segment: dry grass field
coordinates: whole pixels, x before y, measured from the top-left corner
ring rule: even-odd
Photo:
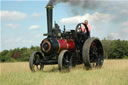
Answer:
[[[128,60],[105,60],[104,63],[103,67],[100,69],[93,69],[88,71],[84,69],[84,66],[82,65],[77,66],[70,71],[72,72],[63,72],[63,73],[58,71],[57,65],[53,66],[45,66],[44,70],[43,72],[39,72],[33,73],[29,70],[28,62],[24,62],[8,63],[0,63],[0,85],[128,85]]]

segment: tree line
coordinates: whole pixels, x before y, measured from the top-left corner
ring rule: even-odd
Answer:
[[[17,48],[9,50],[5,50],[1,52],[0,53],[0,62],[9,62],[22,61],[28,61],[31,53],[34,51],[40,51],[40,48],[37,46],[31,46],[31,48],[27,48],[25,47],[21,48]]]
[[[102,42],[104,50],[104,54],[106,59],[118,59],[127,58],[128,60],[128,41],[126,40],[118,40],[120,39],[116,40],[108,40],[104,39],[103,41],[102,39]]]
[[[128,59],[128,41],[126,40],[107,40],[105,39],[101,41],[104,49],[104,58],[109,59],[124,59],[122,58]],[[29,57],[33,51],[41,51],[39,46],[32,46],[29,48],[24,48],[26,47],[22,48],[17,48],[9,50],[5,50],[1,52],[0,53],[0,62],[8,62],[23,61],[28,61],[29,59]]]

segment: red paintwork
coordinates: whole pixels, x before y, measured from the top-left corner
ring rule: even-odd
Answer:
[[[74,51],[75,47],[75,44],[73,40],[71,39],[59,39],[57,40],[59,44],[59,48],[58,52],[62,51],[60,50],[65,50]]]

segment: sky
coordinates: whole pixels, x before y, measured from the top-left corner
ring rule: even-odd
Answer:
[[[128,40],[128,0],[89,0],[91,1],[86,3],[86,0],[67,0],[67,2],[63,2],[63,0],[58,2],[57,1],[54,5],[53,14],[53,23],[56,21],[60,26],[61,30],[63,30],[63,26],[65,25],[66,26],[66,30],[75,29],[76,25],[81,22],[82,22],[86,19],[88,20],[90,25],[91,25],[91,36],[94,37],[98,37],[99,39],[103,39],[105,38],[110,40],[119,39],[124,40]],[[49,0],[1,0],[0,3],[0,31],[0,51],[5,50],[7,50],[17,48],[27,47],[36,46],[40,46],[41,41],[45,38],[47,38],[42,34],[47,33],[47,31],[46,8],[45,8]]]

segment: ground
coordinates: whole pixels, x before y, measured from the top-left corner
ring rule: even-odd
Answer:
[[[45,66],[44,71],[42,72],[38,72],[34,73],[30,71],[29,67],[28,62],[24,62],[6,63],[0,63],[0,85],[128,85],[128,60],[105,60],[102,68],[100,69],[95,69],[89,70],[87,71],[84,67],[83,65],[79,65],[74,68],[69,72],[59,72],[58,69],[57,65],[52,66]]]

